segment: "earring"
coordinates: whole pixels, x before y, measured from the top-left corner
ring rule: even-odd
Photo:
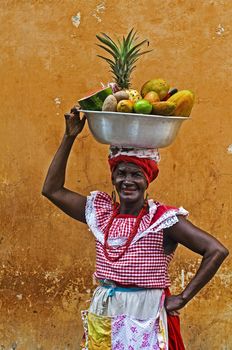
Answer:
[[[146,191],[145,201],[144,199],[145,203],[147,203],[149,199],[149,195]]]
[[[115,188],[113,188],[111,196],[113,206],[116,202],[116,193],[114,189]]]

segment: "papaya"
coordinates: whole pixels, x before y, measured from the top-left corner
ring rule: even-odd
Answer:
[[[167,101],[167,102],[171,102],[175,104],[176,105],[173,115],[178,116],[189,117],[190,114],[194,103],[194,94],[192,91],[188,90],[183,90],[179,91],[170,97]]]
[[[173,113],[176,107],[176,104],[172,102],[166,101],[159,101],[161,102],[156,102],[152,103],[152,112],[150,112],[154,115],[159,115],[168,116],[173,115]]]
[[[158,78],[160,79],[152,79],[148,81],[143,85],[141,89],[141,93],[142,97],[145,97],[146,94],[151,91],[155,91],[158,95],[160,100],[161,100],[167,96],[170,86],[165,80]]]

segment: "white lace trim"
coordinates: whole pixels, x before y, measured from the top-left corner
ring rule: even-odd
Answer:
[[[101,243],[103,244],[104,242],[104,236],[102,232],[98,227],[96,218],[96,214],[94,204],[98,191],[92,191],[90,194],[90,196],[87,196],[86,208],[85,209],[85,215],[86,221],[89,227],[89,231],[93,231],[92,232],[97,240]]]
[[[121,155],[132,156],[134,156],[138,158],[143,158],[153,160],[157,163],[159,163],[161,158],[159,153],[158,149],[149,148],[143,149],[145,148],[126,147],[122,147],[113,145],[111,145],[109,151],[109,158],[113,158],[117,157]]]
[[[142,232],[138,232],[130,244],[134,244],[140,239],[149,233],[156,233],[162,231],[162,230],[170,227],[179,222],[177,215],[181,215],[188,216],[189,213],[182,206],[178,209],[172,209],[165,213],[155,222],[144,231]],[[104,234],[99,228],[97,223],[95,207],[94,204],[96,197],[99,192],[94,190],[87,198],[86,207],[85,211],[86,221],[89,227],[89,229],[94,235],[97,240],[102,244],[104,244]],[[117,247],[121,246],[125,243],[126,239],[124,236],[119,238],[108,238],[108,244],[112,247]],[[151,220],[157,210],[157,206],[152,199],[148,200],[150,218]]]

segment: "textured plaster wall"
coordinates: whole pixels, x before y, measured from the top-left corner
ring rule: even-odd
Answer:
[[[210,232],[231,249],[232,153],[232,109],[231,101],[232,79],[231,71],[232,33],[232,1],[214,0],[165,1],[83,0],[1,0],[0,5],[1,41],[0,68],[1,79],[0,110],[1,116],[0,143],[0,203],[1,207],[0,254],[0,349],[35,350],[58,350],[77,349],[82,334],[80,310],[86,308],[93,288],[92,275],[94,268],[94,240],[85,226],[67,217],[40,195],[43,181],[52,156],[57,148],[64,130],[63,115],[78,99],[111,79],[104,62],[96,57],[97,51],[95,34],[104,31],[110,34],[124,35],[133,26],[139,31],[141,38],[149,38],[153,52],[141,59],[133,76],[133,87],[138,88],[149,78],[162,77],[180,89],[189,88],[196,92],[196,102],[191,119],[184,124],[174,144],[161,152],[160,176],[150,190],[150,196],[172,205],[182,205],[190,211],[190,220]],[[212,282],[181,312],[183,333],[187,349],[232,349],[231,262],[229,257]],[[111,191],[110,179],[106,161],[107,146],[96,143],[87,127],[74,147],[70,160],[67,175],[67,187],[86,194],[95,189]],[[175,261],[171,268],[174,292],[179,292],[194,274],[200,261],[199,257],[182,248],[178,248]]]

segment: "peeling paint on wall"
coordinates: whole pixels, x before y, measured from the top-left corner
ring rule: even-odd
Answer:
[[[98,22],[101,22],[102,20],[100,16],[101,13],[102,15],[105,11],[106,7],[105,2],[103,2],[99,4],[94,11],[92,16],[96,18]]]
[[[227,151],[229,154],[232,154],[232,144],[228,146]]]
[[[55,99],[54,97],[54,101],[55,103],[57,108],[60,108],[61,104],[61,98],[60,97],[56,97]],[[57,110],[56,115],[59,116],[60,114],[59,110],[58,112]]]
[[[76,15],[72,16],[71,20],[73,25],[77,28],[79,27],[81,20],[81,15],[79,11]]]
[[[216,34],[220,36],[224,34],[225,30],[223,26],[220,24],[219,24],[216,30]]]
[[[54,97],[54,101],[57,106],[59,106],[61,103],[61,99],[59,97],[56,97],[55,99]]]

